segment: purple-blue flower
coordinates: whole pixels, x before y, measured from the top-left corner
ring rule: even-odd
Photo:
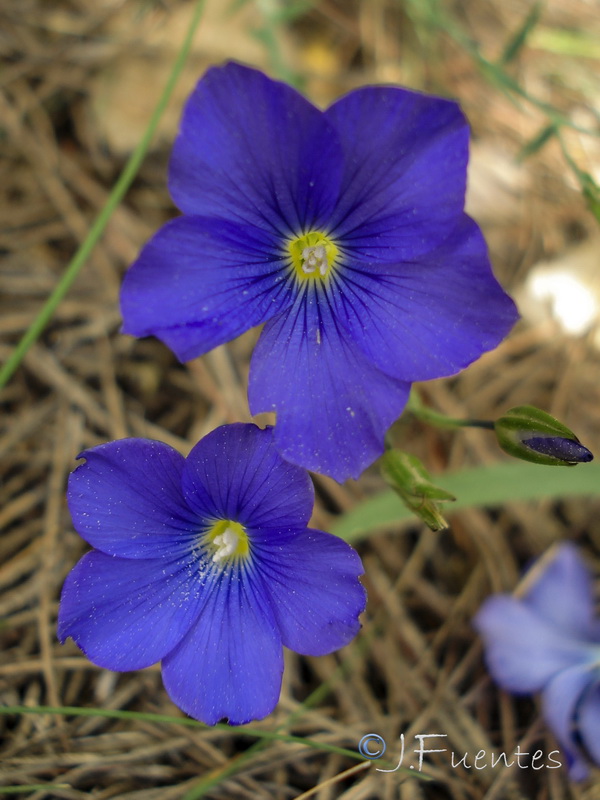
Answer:
[[[283,666],[282,645],[306,655],[324,655],[347,644],[359,630],[358,616],[365,608],[365,593],[357,577],[364,571],[357,553],[341,539],[307,526],[313,507],[313,488],[307,471],[282,459],[273,444],[273,429],[235,423],[215,430],[198,443],[186,458],[164,443],[141,439],[126,439],[95,447],[80,454],[86,461],[69,476],[68,504],[78,533],[93,547],[68,574],[61,596],[58,631],[62,643],[70,635],[91,661],[105,668],[120,671],[140,669],[161,661],[163,681],[172,700],[189,715],[211,725],[225,718],[233,725],[264,717],[272,711],[279,697]]]
[[[493,677],[502,688],[517,694],[542,693],[543,714],[569,760],[571,777],[578,781],[588,776],[590,761],[600,765],[600,621],[594,618],[594,598],[591,575],[575,547],[569,544],[563,544],[547,559],[542,559],[525,579],[527,590],[520,599],[507,595],[496,595],[486,601],[476,616],[475,626],[484,639],[486,662]]]
[[[250,363],[249,400],[252,413],[277,411],[276,445],[285,459],[340,480],[357,475],[382,453],[385,430],[400,416],[412,382],[454,374],[500,342],[516,320],[515,306],[493,277],[482,232],[464,212],[469,130],[457,103],[399,88],[371,87],[354,90],[322,113],[290,87],[243,66],[231,63],[207,71],[188,101],[171,158],[169,186],[172,197],[184,215],[166,224],[147,244],[125,278],[122,293],[123,331],[138,336],[157,335],[183,360],[191,359],[259,324],[266,323]]]

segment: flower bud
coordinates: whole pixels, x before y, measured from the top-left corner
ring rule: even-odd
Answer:
[[[445,490],[432,484],[429,474],[419,459],[415,456],[406,452],[395,450],[387,450],[380,460],[381,471],[385,480],[398,495],[405,505],[434,531],[438,531],[447,528],[448,524],[440,512],[438,506],[440,502],[454,501],[455,497]]]
[[[495,422],[495,430],[499,446],[510,455],[530,462],[547,465],[573,466],[579,463],[592,461],[593,454],[582,444],[573,432],[549,414],[533,406],[523,405],[509,410]]]

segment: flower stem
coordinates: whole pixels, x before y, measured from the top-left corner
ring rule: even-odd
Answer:
[[[55,288],[48,298],[38,315],[27,330],[6,362],[0,369],[0,389],[4,386],[13,375],[31,346],[38,339],[90,255],[103,233],[109,220],[131,185],[145,157],[158,124],[171,96],[176,83],[181,73],[190,50],[194,36],[201,18],[205,0],[197,0],[190,25],[164,90],[157,104],[147,127],[140,141],[127,162],[119,178],[115,184],[104,206],[92,226],[86,238],[78,249]]]
[[[419,397],[414,390],[412,391],[405,409],[424,422],[428,423],[437,427],[447,429],[452,429],[466,427],[473,427],[494,430],[494,422],[487,420],[452,418],[423,405]]]

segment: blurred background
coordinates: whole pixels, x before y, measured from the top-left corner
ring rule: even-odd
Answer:
[[[80,450],[116,438],[139,435],[166,441],[185,454],[202,435],[225,422],[249,419],[245,388],[256,331],[184,366],[157,340],[136,341],[119,333],[118,291],[123,273],[158,225],[176,214],[166,188],[167,159],[184,99],[207,66],[233,58],[290,81],[321,107],[360,84],[395,83],[458,99],[469,118],[473,134],[467,210],[484,229],[498,279],[518,302],[523,317],[507,341],[458,377],[420,385],[422,400],[447,415],[493,418],[518,403],[536,404],[563,420],[593,452],[600,453],[600,227],[600,69],[600,13],[596,0],[282,0],[207,0],[194,46],[141,171],[51,322],[2,392],[0,434],[0,706],[71,706],[180,715],[163,690],[158,667],[119,676],[91,665],[71,642],[60,647],[55,632],[58,598],[65,575],[87,548],[73,530],[64,500],[66,479]],[[359,638],[338,654],[314,660],[287,653],[282,699],[275,713],[252,729],[309,737],[317,747],[270,739],[257,740],[234,729],[191,727],[152,720],[0,713],[0,786],[19,786],[32,798],[155,800],[183,798],[462,799],[534,798],[592,800],[600,797],[597,783],[569,784],[565,770],[452,768],[448,753],[426,756],[427,783],[416,777],[415,733],[445,733],[444,746],[458,754],[557,748],[532,699],[516,700],[492,686],[469,620],[490,591],[512,591],[525,564],[562,538],[577,542],[600,573],[599,501],[558,499],[450,513],[451,530],[435,534],[416,521],[377,532],[357,544],[365,563],[369,603]],[[0,362],[6,361],[81,244],[145,129],[189,25],[194,5],[182,0],[4,0],[0,7]],[[393,430],[394,440],[419,456],[433,474],[503,460],[487,431],[440,431],[404,417]],[[376,467],[342,487],[318,475],[314,525],[330,530],[343,514],[384,488]],[[360,738],[373,731],[385,739],[394,765],[405,733],[409,772],[378,773],[369,762],[318,748],[321,744],[356,751]]]

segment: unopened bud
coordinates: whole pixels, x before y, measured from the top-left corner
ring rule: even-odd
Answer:
[[[429,474],[420,460],[415,456],[406,452],[395,450],[388,450],[383,455],[380,462],[382,475],[388,484],[399,496],[405,505],[434,531],[438,531],[447,528],[448,524],[440,512],[438,504],[442,502],[454,501],[455,497],[445,490],[434,485]]]
[[[593,457],[592,453],[583,445],[572,431],[549,414],[533,406],[523,405],[509,410],[495,422],[495,430],[498,442],[501,448],[510,455],[530,462],[547,465],[570,466],[591,461]]]

